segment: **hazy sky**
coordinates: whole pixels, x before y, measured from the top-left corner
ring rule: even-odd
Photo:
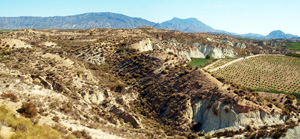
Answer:
[[[8,17],[13,16],[58,16],[71,15],[92,12],[112,12],[119,13],[134,17],[140,17],[155,22],[161,22],[172,19],[173,17],[184,18],[194,17],[208,25],[214,28],[242,34],[245,33],[259,33],[265,35],[274,30],[279,29],[287,33],[295,34],[300,36],[300,0],[0,0],[0,16]]]

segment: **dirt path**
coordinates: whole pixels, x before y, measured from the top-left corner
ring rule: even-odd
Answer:
[[[203,69],[207,70],[208,68],[212,66],[220,60],[219,58],[218,60],[217,60],[210,64],[204,67]]]
[[[209,70],[211,72],[215,71],[221,68],[223,68],[227,66],[242,60],[245,59],[246,59],[259,56],[263,55],[265,54],[261,54],[257,55],[250,56],[239,58],[235,60],[232,61],[220,66],[213,69]]]

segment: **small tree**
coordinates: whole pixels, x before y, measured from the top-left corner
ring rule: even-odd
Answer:
[[[207,54],[205,58],[207,59],[211,59],[211,57],[208,53],[208,56]]]

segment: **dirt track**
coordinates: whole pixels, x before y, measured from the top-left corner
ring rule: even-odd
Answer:
[[[263,55],[265,54],[261,54],[257,55],[250,56],[239,58],[230,62],[227,63],[223,65],[210,70],[208,71],[212,72],[225,67],[234,63],[240,61],[244,59],[250,58],[262,55]]]

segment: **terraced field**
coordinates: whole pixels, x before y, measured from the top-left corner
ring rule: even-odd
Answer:
[[[224,78],[225,80],[233,82],[243,86],[257,90],[272,90],[286,92],[296,92],[300,93],[300,59],[295,57],[284,56],[268,55],[262,55],[264,56],[259,56],[247,59],[245,59],[225,67],[216,71],[212,72],[215,76]]]

